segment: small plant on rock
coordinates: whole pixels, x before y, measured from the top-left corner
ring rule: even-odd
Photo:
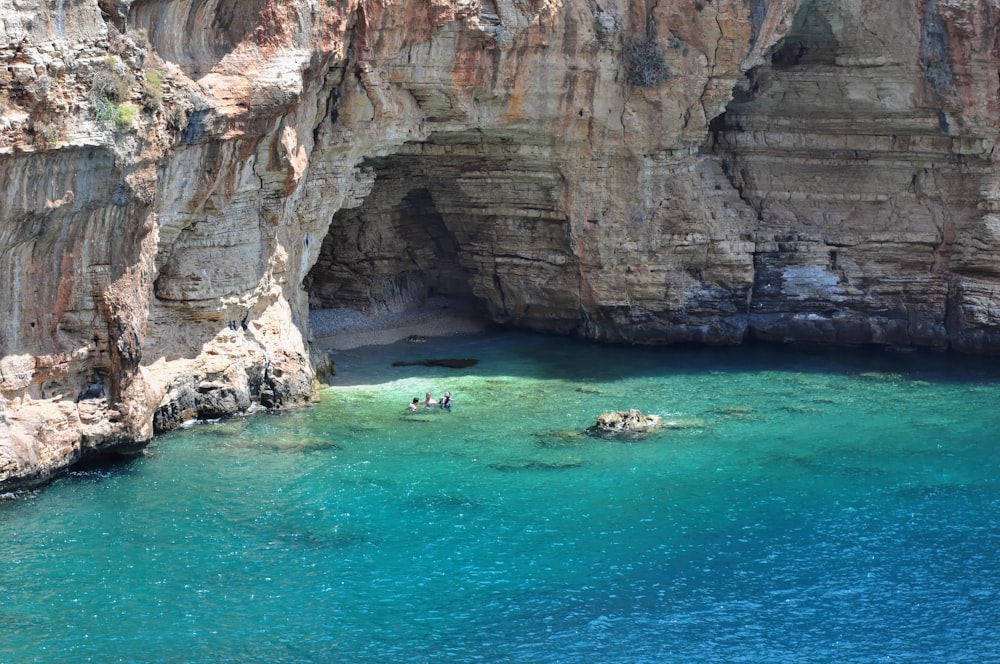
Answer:
[[[117,104],[107,99],[97,99],[92,102],[96,119],[102,123],[109,126],[115,123],[117,115]]]
[[[642,41],[634,42],[626,45],[624,51],[624,60],[626,79],[629,84],[641,87],[650,87],[668,79],[669,75],[663,56],[662,50],[653,38],[648,38]]]
[[[116,58],[109,56],[105,61],[105,65],[94,74],[88,96],[98,120],[108,126],[130,127],[134,122],[138,107],[128,101],[131,95],[131,90],[134,80],[121,62]]]
[[[131,127],[134,123],[138,110],[137,106],[129,102],[124,102],[116,106],[116,113],[114,119],[115,124],[121,127],[126,128]]]
[[[92,81],[90,94],[91,100],[98,99],[104,99],[119,103],[125,101],[130,95],[131,82],[124,68],[113,58],[109,57],[105,61],[105,66],[95,73]]]
[[[32,129],[36,140],[39,146],[44,148],[56,146],[60,139],[60,133],[58,129],[51,124],[43,122],[35,122]]]
[[[133,126],[138,111],[138,107],[130,102],[125,102],[117,104],[109,100],[98,100],[94,105],[95,116],[97,120],[109,127],[116,126],[123,128],[128,128]]]
[[[162,87],[162,76],[160,72],[156,70],[147,70],[142,85],[142,103],[144,108],[148,111],[152,112],[157,110],[161,107],[163,94]]]

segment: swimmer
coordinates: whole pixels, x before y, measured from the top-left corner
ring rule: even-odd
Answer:
[[[424,404],[426,408],[432,408],[437,405],[437,401],[433,398],[430,392],[426,392],[425,397]]]
[[[451,398],[450,391],[445,391],[443,398],[440,400],[439,405],[440,408],[450,410],[451,406]]]
[[[418,410],[419,406],[419,397],[414,397],[411,403],[408,404],[408,411],[414,412]]]

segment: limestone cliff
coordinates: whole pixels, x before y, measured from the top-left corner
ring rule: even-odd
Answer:
[[[347,306],[371,312],[404,310],[434,293],[472,304],[498,323],[613,342],[731,344],[746,339],[926,347],[988,353],[1000,351],[997,307],[1000,182],[993,156],[998,120],[998,0],[282,0],[2,0],[0,6],[0,312],[0,488],[38,482],[87,455],[139,449],[154,433],[190,419],[306,401],[313,393],[308,321],[309,306]]]

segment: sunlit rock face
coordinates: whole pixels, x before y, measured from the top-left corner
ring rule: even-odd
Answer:
[[[985,0],[719,0],[597,3],[584,0],[19,0],[0,9],[0,280],[0,488],[40,482],[85,456],[136,451],[155,433],[194,419],[309,401],[313,393],[308,321],[309,307],[352,307],[372,314],[405,310],[435,294],[503,325],[613,342],[734,344],[746,339],[943,348],[994,354],[1000,347],[992,295],[998,283],[995,140],[997,129],[997,7]]]
[[[997,117],[996,85],[990,81],[997,73],[996,4],[974,2],[877,3],[804,0],[783,40],[774,48],[768,62],[750,69],[724,113],[713,122],[714,153],[720,157],[732,184],[757,213],[754,282],[749,321],[752,335],[766,340],[949,348],[974,352],[997,352],[997,326],[987,303],[996,281],[996,169],[992,156]]]

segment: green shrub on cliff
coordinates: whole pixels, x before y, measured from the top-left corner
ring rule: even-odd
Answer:
[[[117,115],[117,104],[107,99],[98,99],[92,101],[96,119],[102,123],[109,126],[113,124]]]
[[[126,102],[117,105],[114,121],[118,126],[125,128],[131,127],[135,120],[136,115],[138,111],[138,107],[130,102]]]
[[[109,100],[98,100],[94,105],[95,116],[97,120],[110,127],[115,126],[126,128],[131,127],[134,123],[138,108],[136,105],[129,102],[119,103],[115,103]]]
[[[130,73],[117,57],[108,56],[100,68],[94,72],[88,97],[93,107],[96,119],[108,126],[131,127],[134,123],[138,107],[130,101],[134,79]],[[145,105],[145,86],[143,97]]]
[[[147,70],[142,85],[142,103],[144,108],[151,112],[158,110],[162,104],[162,76],[160,72],[155,70]]]

